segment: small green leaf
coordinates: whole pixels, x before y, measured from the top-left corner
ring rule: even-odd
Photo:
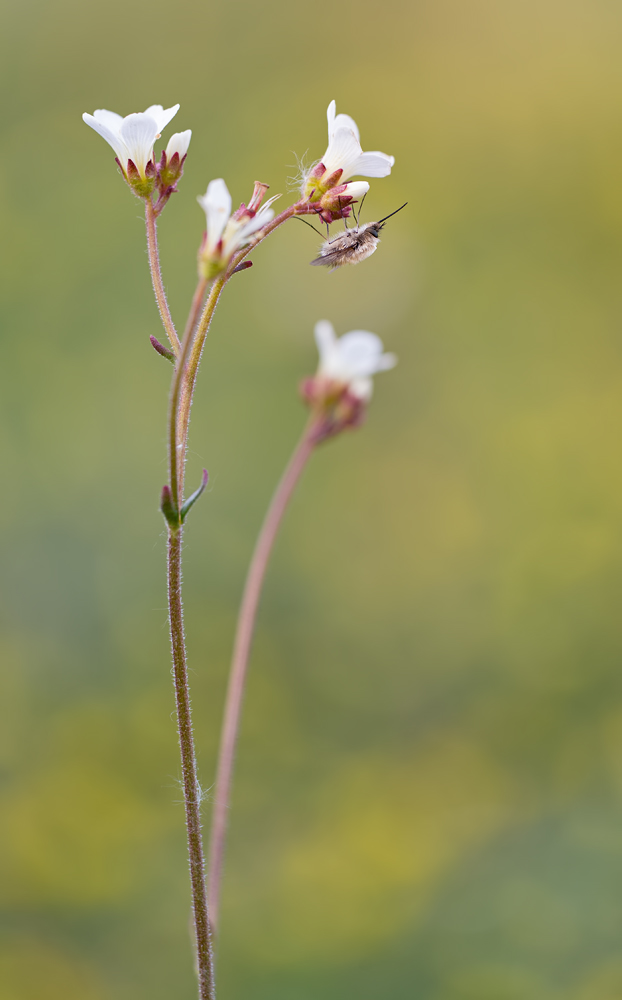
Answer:
[[[199,498],[207,486],[208,480],[208,472],[204,469],[200,486],[185,502],[181,507],[180,518],[181,522],[183,523],[187,514],[190,509]]]

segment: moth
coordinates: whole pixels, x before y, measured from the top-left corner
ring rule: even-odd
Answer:
[[[310,262],[313,265],[327,266],[332,270],[347,264],[356,264],[373,254],[378,246],[380,233],[388,219],[405,207],[407,203],[379,221],[367,223],[361,226],[358,222],[355,227],[348,229],[331,239],[326,240],[321,247],[319,256]]]

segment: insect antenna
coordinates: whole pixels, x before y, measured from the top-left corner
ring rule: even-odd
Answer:
[[[404,203],[402,206],[382,219],[378,221],[375,225],[380,225],[380,224],[385,222],[391,217],[396,214],[404,208],[409,203]]]
[[[302,216],[294,216],[294,218],[295,218],[302,222],[311,228],[322,238],[323,238],[323,234],[318,230],[309,222],[301,217]]]

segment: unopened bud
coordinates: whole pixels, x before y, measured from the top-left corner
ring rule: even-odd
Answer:
[[[173,191],[177,182],[183,174],[183,169],[192,133],[190,129],[182,133],[177,133],[172,136],[165,150],[162,154],[158,169],[160,191],[170,189],[169,194]]]

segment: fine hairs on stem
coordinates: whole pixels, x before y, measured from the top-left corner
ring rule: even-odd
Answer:
[[[251,561],[238,622],[220,748],[211,841],[209,894],[206,885],[200,809],[200,789],[194,743],[182,601],[182,552],[186,516],[206,488],[207,471],[195,492],[184,500],[189,424],[199,368],[208,333],[221,296],[232,275],[251,266],[247,256],[290,218],[312,215],[327,225],[347,218],[370,187],[366,181],[350,181],[353,176],[385,177],[392,171],[393,157],[377,152],[362,152],[357,126],[348,115],[337,115],[334,101],[328,106],[328,146],[324,155],[302,178],[300,198],[276,215],[271,207],[278,195],[261,205],[269,186],[256,180],[250,200],[232,213],[232,200],[223,178],[212,180],[199,200],[206,217],[206,228],[198,253],[198,280],[181,340],[170,312],[160,266],[156,221],[181,180],[191,138],[191,130],[174,134],[158,159],[154,154],[154,143],[180,108],[155,105],[124,118],[106,109],[83,115],[84,121],[104,138],[113,149],[125,181],[135,195],[144,200],[148,257],[155,298],[170,350],[151,335],[150,340],[157,353],[173,365],[169,402],[167,444],[169,477],[161,492],[161,510],[168,528],[167,572],[169,623],[190,874],[199,1000],[216,1000],[211,936],[218,923],[227,813],[229,806],[234,758],[253,631],[269,558],[290,498],[312,452],[319,443],[363,422],[371,394],[372,375],[393,366],[394,356],[382,353],[382,343],[375,334],[357,329],[337,339],[330,323],[321,320],[314,329],[321,359],[316,374],[303,381],[300,394],[311,412],[309,422],[273,497]]]

